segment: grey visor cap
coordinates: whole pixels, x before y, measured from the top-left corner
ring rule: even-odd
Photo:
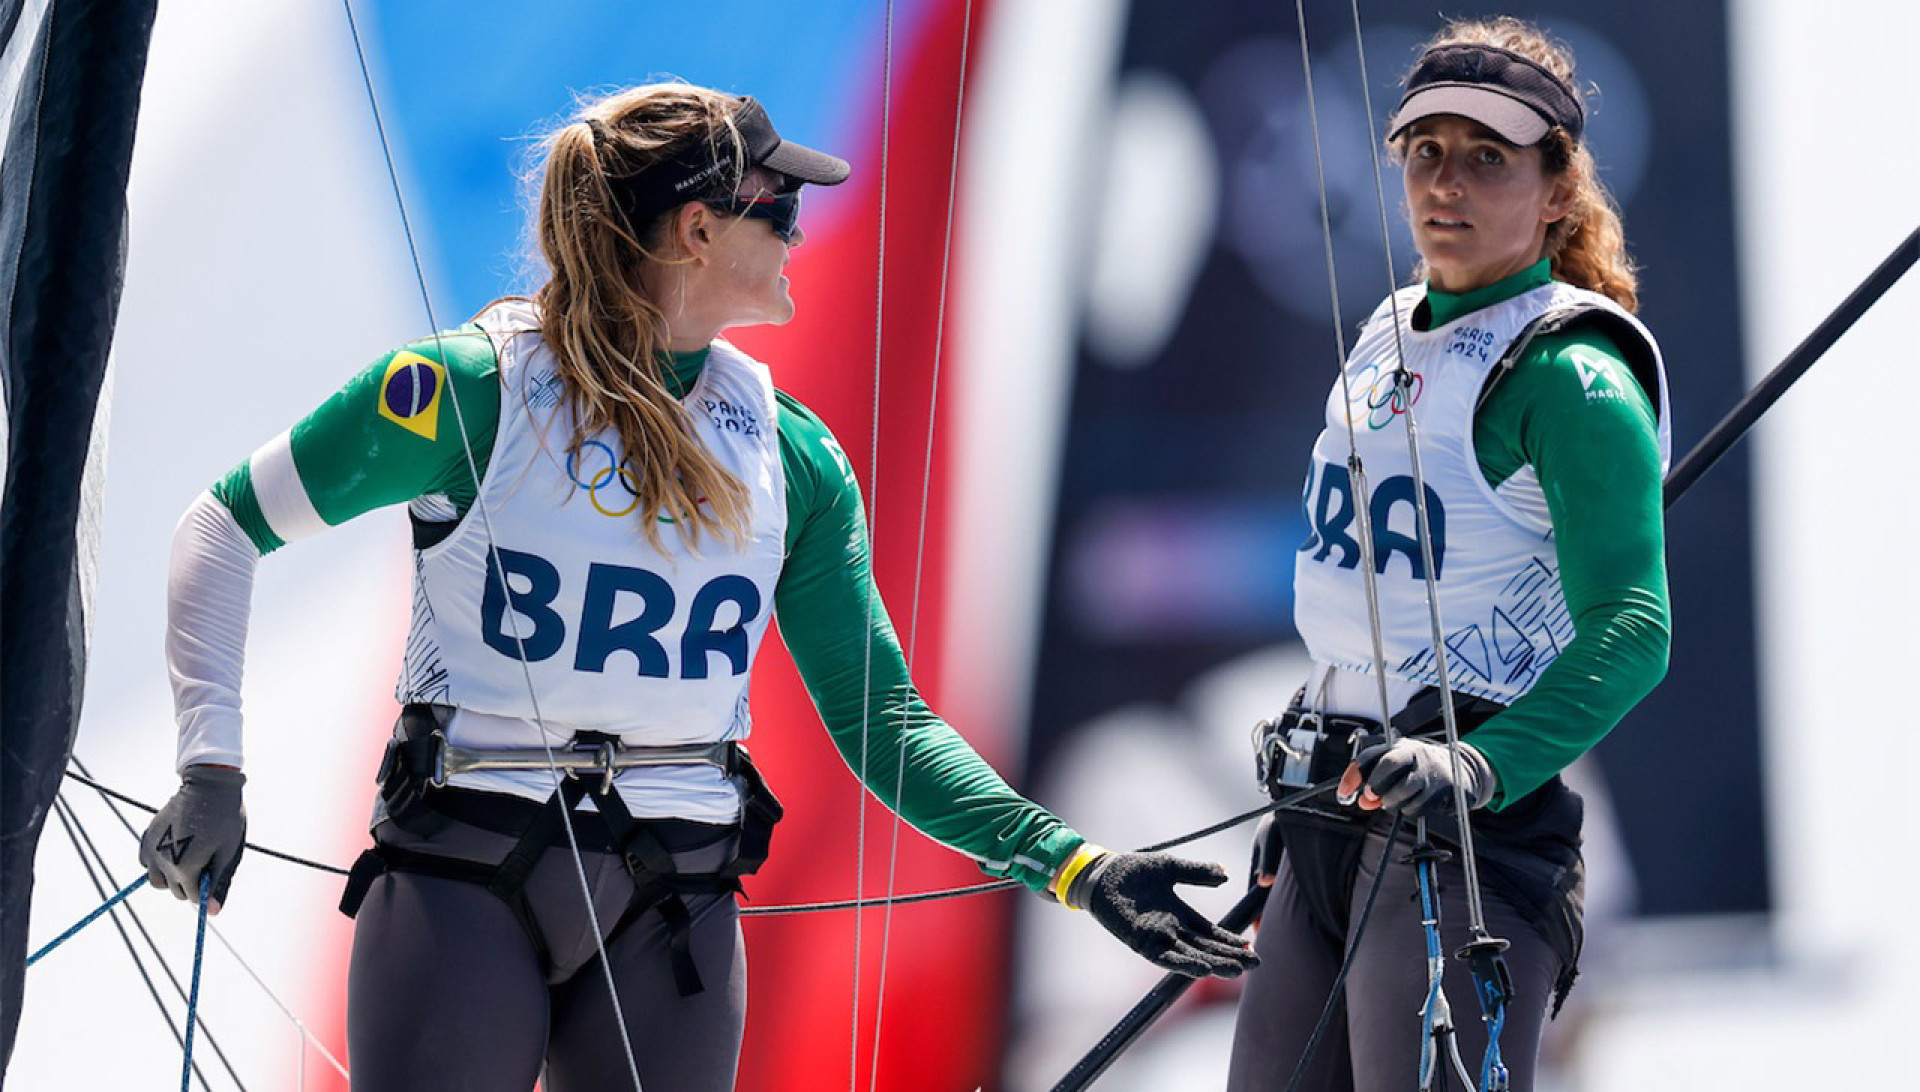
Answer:
[[[1390,122],[1388,140],[1396,139],[1412,124],[1425,118],[1442,115],[1457,115],[1482,124],[1511,144],[1522,147],[1533,145],[1543,138],[1550,127],[1549,121],[1528,104],[1483,84],[1438,83],[1425,86],[1407,97]]]

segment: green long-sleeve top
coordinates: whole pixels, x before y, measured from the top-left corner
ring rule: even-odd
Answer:
[[[777,432],[787,497],[786,556],[774,595],[781,635],[841,756],[883,802],[924,833],[977,859],[983,870],[1041,891],[1084,839],[1052,814],[1014,792],[956,731],[930,710],[911,680],[896,634],[874,586],[860,493],[850,467],[826,424],[792,396],[779,391]],[[451,335],[421,340],[376,361],[290,430],[291,458],[313,509],[328,526],[379,507],[425,499],[449,518],[462,518],[474,502],[476,474],[484,478],[499,423],[501,393],[496,356],[488,339],[472,326]],[[433,436],[404,426],[379,411],[388,363],[400,352],[414,352],[446,365],[450,389]],[[263,513],[245,462],[212,489],[260,554],[282,546]],[[683,397],[706,365],[703,350],[664,357],[667,386]]]
[[[1575,625],[1576,635],[1525,694],[1472,733],[1472,744],[1486,756],[1500,782],[1491,807],[1501,808],[1543,784],[1602,739],[1666,674],[1671,627],[1664,549],[1662,471],[1654,403],[1635,381],[1616,342],[1590,324],[1534,340],[1492,391],[1473,419],[1476,460],[1490,485],[1498,485],[1527,465],[1534,467],[1549,510],[1563,593]],[[1455,295],[1428,288],[1425,328],[1436,327],[1550,282],[1549,263],[1544,260],[1525,271],[1470,293]],[[1589,400],[1579,370],[1582,361],[1621,378],[1622,399]]]

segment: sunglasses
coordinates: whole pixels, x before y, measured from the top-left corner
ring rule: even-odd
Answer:
[[[767,221],[776,237],[789,245],[798,229],[800,193],[794,192],[754,197],[735,197],[711,200],[706,202],[712,208],[745,218]]]

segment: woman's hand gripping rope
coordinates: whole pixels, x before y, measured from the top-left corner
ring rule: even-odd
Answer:
[[[200,899],[202,873],[210,878],[209,912],[218,913],[245,847],[246,817],[241,794],[246,778],[239,769],[209,765],[190,765],[184,772],[180,789],[156,814],[141,839],[139,857],[153,886],[167,889],[184,902]]]
[[[1158,853],[1113,853],[1090,843],[1083,845],[1061,875],[1062,899],[1069,907],[1087,910],[1097,922],[1134,951],[1163,969],[1192,977],[1235,977],[1257,965],[1259,960],[1239,936],[1215,924],[1185,902],[1173,890],[1178,883],[1217,887],[1228,880],[1224,868]]]
[[[1465,742],[1458,743],[1458,764],[1445,744],[1403,736],[1391,743],[1382,742],[1363,748],[1344,772],[1336,792],[1341,804],[1357,804],[1362,811],[1388,809],[1413,820],[1452,811],[1456,773],[1469,808],[1483,808],[1493,797],[1498,782],[1484,754]]]

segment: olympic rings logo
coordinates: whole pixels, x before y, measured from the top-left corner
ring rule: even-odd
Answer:
[[[1356,424],[1364,422],[1373,430],[1384,429],[1395,417],[1406,413],[1410,402],[1416,405],[1424,389],[1424,378],[1418,373],[1409,373],[1411,394],[1410,401],[1398,382],[1398,371],[1378,362],[1367,366],[1352,376],[1352,386],[1358,390],[1349,405],[1349,419]]]
[[[577,451],[568,453],[565,472],[575,485],[585,490],[594,508],[605,516],[619,517],[629,515],[640,502],[637,482],[630,469],[623,464],[616,464],[611,447],[597,440],[585,440]],[[600,466],[584,480],[580,473],[580,463],[585,462],[589,449],[597,450],[604,459],[604,465]],[[617,507],[610,507],[602,500],[601,493],[616,484],[625,495],[624,504],[619,504],[619,495],[614,496]]]
[[[578,452],[569,452],[566,461],[566,475],[577,486],[585,490],[593,507],[603,515],[616,518],[630,515],[639,504],[640,498],[637,480],[630,468],[623,463],[616,463],[612,449],[600,440],[582,441]],[[584,480],[580,473],[580,466],[588,449],[596,449],[605,461]],[[614,499],[618,507],[611,507],[602,500],[602,494],[616,485],[620,488]],[[657,518],[660,523],[673,524],[676,520],[663,512]],[[705,503],[707,498],[699,497],[695,503]]]

